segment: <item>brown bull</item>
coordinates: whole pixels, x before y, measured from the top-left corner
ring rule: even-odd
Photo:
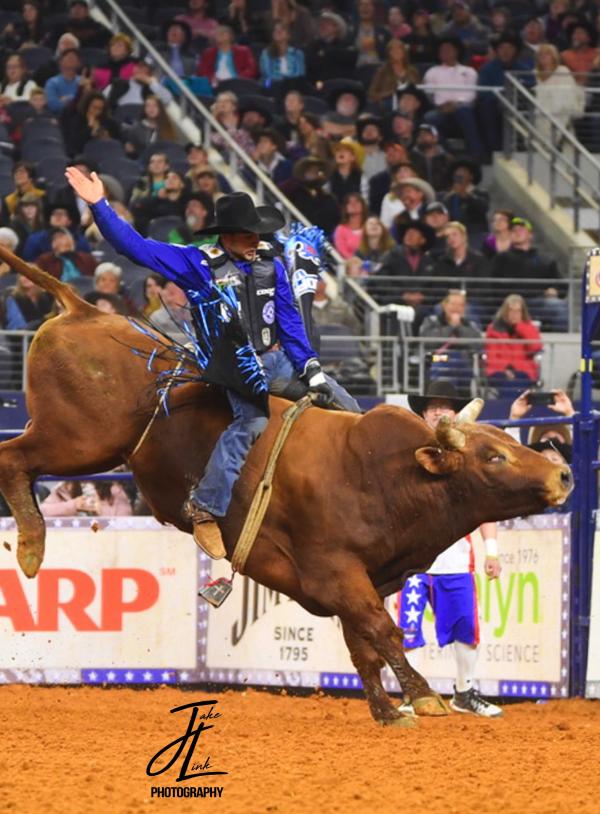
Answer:
[[[385,693],[379,675],[385,662],[392,668],[406,696],[421,714],[444,714],[426,681],[407,664],[401,635],[380,599],[399,588],[407,572],[424,571],[441,551],[484,522],[530,514],[564,501],[571,487],[570,471],[527,449],[496,428],[470,423],[474,410],[461,415],[455,426],[442,422],[435,435],[420,418],[403,409],[381,405],[363,416],[309,409],[294,426],[279,459],[271,503],[246,566],[246,574],[269,588],[285,593],[315,615],[339,615],[352,660],[361,677],[373,717],[381,723],[409,724]],[[189,383],[173,390],[168,417],[161,410],[139,450],[131,457],[150,420],[157,402],[155,376],[129,348],[153,349],[153,341],[137,332],[124,317],[103,315],[62,284],[0,247],[0,258],[59,299],[66,313],[44,324],[32,342],[28,362],[27,406],[32,420],[21,437],[0,444],[0,487],[15,516],[19,532],[18,561],[26,576],[34,577],[43,561],[45,526],[32,493],[32,483],[39,474],[84,475],[128,462],[156,518],[189,532],[190,528],[180,509],[192,483],[200,477],[217,437],[229,421],[227,402],[217,388]],[[252,450],[221,529],[230,558],[288,401],[272,398],[270,425]]]

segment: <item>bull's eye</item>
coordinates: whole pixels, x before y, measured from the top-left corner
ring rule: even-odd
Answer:
[[[488,458],[488,463],[494,464],[503,463],[507,462],[507,457],[500,453],[495,453]]]

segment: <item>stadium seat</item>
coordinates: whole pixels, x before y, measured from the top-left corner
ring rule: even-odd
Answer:
[[[117,105],[113,111],[113,115],[116,121],[120,123],[135,123],[142,117],[143,105],[139,104],[125,104],[121,105]]]
[[[103,159],[107,159],[119,157],[125,158],[126,157],[123,145],[121,142],[115,139],[93,139],[86,143],[83,150],[83,154],[89,159],[99,164],[103,163]]]
[[[5,174],[0,170],[0,197],[4,197],[14,191],[15,187],[13,179],[12,174]]]
[[[62,158],[55,156],[45,156],[35,163],[36,171],[36,177],[39,181],[43,181],[46,185],[51,187],[64,186],[65,182],[64,172],[69,162],[67,158]]]
[[[43,46],[34,46],[30,47],[24,48],[19,52],[21,54],[25,62],[30,73],[32,73],[44,65],[53,60],[54,55],[51,49]]]
[[[244,97],[248,95],[256,95],[260,96],[264,95],[262,85],[256,80],[241,78],[223,80],[219,83],[215,91],[217,94],[226,91],[230,91],[240,97]]]
[[[34,162],[41,156],[47,157],[50,156],[67,159],[67,157],[62,140],[52,136],[43,135],[38,138],[32,138],[26,142],[21,147],[21,156],[25,161]]]
[[[174,229],[179,228],[183,226],[183,222],[182,218],[176,215],[167,215],[152,219],[149,224],[148,231],[148,237],[161,241],[167,241],[169,233]]]
[[[319,116],[325,114],[329,109],[327,103],[318,97],[308,95],[303,97],[304,107],[306,111]]]
[[[123,187],[125,193],[126,199],[128,199],[135,184],[139,179],[141,174],[140,166],[134,161],[128,158],[121,156],[103,156],[98,163],[102,172],[117,178]]]
[[[62,142],[63,142],[63,136],[59,126],[53,119],[29,119],[24,122],[22,128],[22,143],[32,140],[35,140],[40,137],[47,136],[53,137]]]
[[[141,156],[141,161],[145,166],[151,155],[158,153],[163,153],[167,155],[170,164],[175,168],[175,164],[183,164],[187,167],[187,156],[184,147],[176,142],[160,141],[156,141],[146,147]]]
[[[188,8],[185,6],[174,6],[170,5],[166,8],[161,8],[153,9],[153,15],[152,20],[153,24],[161,27],[169,20],[173,19],[179,15],[183,15],[188,13]]]
[[[10,116],[11,126],[13,128],[17,127],[22,124],[25,120],[35,115],[35,111],[28,101],[15,101],[6,106],[6,113]]]
[[[86,47],[80,48],[80,57],[85,67],[92,67],[104,64],[107,58],[107,53],[103,48]]]

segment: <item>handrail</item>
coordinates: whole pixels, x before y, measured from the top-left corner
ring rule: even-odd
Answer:
[[[600,160],[583,146],[573,134],[542,107],[536,97],[513,74],[507,73],[504,91],[495,94],[504,111],[504,153],[509,159],[515,151],[515,132],[525,139],[528,183],[532,182],[534,151],[548,162],[550,176],[549,191],[551,208],[556,204],[556,183],[558,175],[572,187],[573,203],[573,226],[577,232],[580,227],[580,211],[582,202],[597,212],[600,225]],[[517,108],[519,97],[536,113],[534,114],[549,123],[551,138],[547,138],[531,120],[531,116]],[[563,149],[566,144],[573,158]],[[555,140],[560,141],[561,147],[556,147]],[[585,161],[585,170],[581,165]]]

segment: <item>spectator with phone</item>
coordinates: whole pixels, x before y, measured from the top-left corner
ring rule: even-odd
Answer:
[[[556,389],[546,392],[527,389],[517,397],[510,407],[509,419],[519,420],[526,417],[534,405],[542,405],[551,411],[567,418],[571,418],[576,412],[570,399],[562,389]],[[562,447],[561,452],[564,458],[568,460],[572,450],[572,436],[570,425],[558,423],[535,426],[530,428],[527,441],[529,446],[541,443],[556,443]],[[568,456],[564,453],[566,449]]]
[[[543,348],[539,331],[530,318],[526,302],[520,295],[510,294],[504,301],[486,331],[487,339],[496,341],[486,343],[486,375],[491,386],[497,389],[501,396],[515,395],[527,387],[533,386],[539,377],[539,365],[535,357]]]

